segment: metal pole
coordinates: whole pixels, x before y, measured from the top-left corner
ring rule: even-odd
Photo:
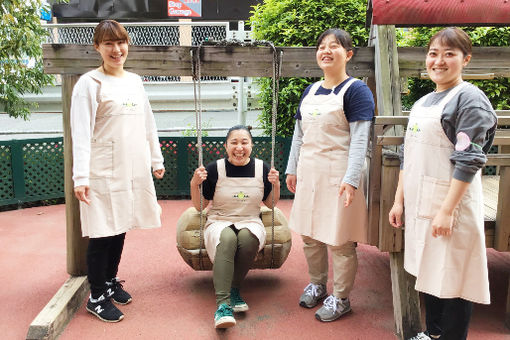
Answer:
[[[238,123],[242,125],[246,125],[246,119],[247,114],[245,108],[244,101],[245,97],[244,92],[244,77],[239,77],[238,86],[238,100],[237,105],[238,119]]]

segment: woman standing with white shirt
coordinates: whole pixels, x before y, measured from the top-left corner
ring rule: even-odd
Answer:
[[[73,90],[71,110],[71,128],[73,144],[73,178],[75,195],[80,202],[82,235],[90,238],[87,253],[88,279],[92,291],[85,309],[105,322],[117,322],[123,319],[123,314],[111,301],[121,304],[130,303],[133,297],[123,289],[123,282],[116,277],[127,231],[132,229],[161,227],[160,208],[157,203],[151,169],[156,178],[162,178],[165,171],[153,114],[140,77],[123,69],[128,53],[129,36],[124,27],[114,20],[104,20],[97,25],[94,32],[94,47],[100,54],[103,62],[100,67],[81,76]]]

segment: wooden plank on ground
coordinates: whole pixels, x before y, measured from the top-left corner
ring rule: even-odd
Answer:
[[[66,326],[78,308],[79,308],[89,292],[89,285],[86,276],[71,276],[63,285],[43,309],[32,322],[29,327],[26,339],[28,340],[43,339],[47,340],[56,339]]]

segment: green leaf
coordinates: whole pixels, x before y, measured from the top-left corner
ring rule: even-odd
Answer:
[[[279,46],[315,46],[317,38],[324,30],[335,27],[344,29],[351,34],[354,44],[358,46],[366,46],[368,35],[365,23],[366,0],[263,0],[265,1],[254,6],[250,20],[254,38],[258,40],[268,40]],[[300,101],[301,95],[308,85],[318,79],[306,78],[286,78],[279,81],[277,132],[279,136],[292,136],[294,128],[294,116]],[[262,78],[257,80],[261,88],[261,104],[263,108],[259,121],[265,133],[269,135],[271,131],[272,90],[270,78]]]
[[[42,50],[41,45],[45,40],[47,34],[46,30],[42,28],[39,17],[39,10],[41,6],[41,0],[3,0],[0,6],[0,109],[4,110],[11,116],[26,119],[30,118],[30,110],[34,105],[25,101],[21,95],[28,93],[40,93],[43,86],[53,84],[54,76],[44,74],[42,62]],[[28,68],[24,62],[32,57],[36,62],[34,68]]]

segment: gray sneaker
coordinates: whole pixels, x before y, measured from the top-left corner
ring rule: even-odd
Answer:
[[[343,315],[351,311],[350,302],[348,298],[344,299],[339,299],[332,295],[330,295],[325,299],[322,307],[315,313],[315,317],[320,321],[324,322],[328,322],[333,321],[339,318]]]
[[[325,297],[327,293],[325,285],[321,284],[317,285],[310,283],[305,287],[304,292],[301,296],[299,301],[299,305],[306,308],[312,308],[316,306],[321,299]]]

